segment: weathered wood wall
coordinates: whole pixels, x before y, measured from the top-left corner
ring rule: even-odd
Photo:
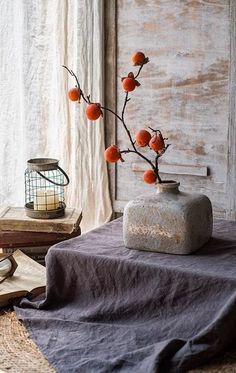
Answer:
[[[235,170],[235,138],[235,71],[233,62],[235,31],[235,0],[118,0],[117,5],[117,31],[116,35],[117,51],[117,111],[121,111],[124,95],[119,78],[136,69],[131,66],[130,57],[135,50],[143,50],[150,59],[150,63],[145,66],[139,80],[142,85],[131,93],[126,113],[126,121],[133,136],[137,130],[148,126],[161,129],[164,135],[169,138],[170,147],[160,162],[160,169],[164,172],[161,176],[165,179],[174,179],[180,181],[182,190],[203,193],[209,196],[213,202],[215,216],[235,219]],[[126,155],[126,162],[117,166],[116,172],[112,171],[114,210],[120,211],[127,200],[146,192],[155,192],[155,187],[146,185],[142,181],[142,172],[146,167],[137,156]],[[128,138],[121,124],[117,122],[117,127],[113,126],[109,137],[117,140],[117,144],[123,149],[129,146]]]

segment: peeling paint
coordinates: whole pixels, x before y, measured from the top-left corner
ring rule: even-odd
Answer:
[[[183,0],[179,1],[165,0],[124,0],[118,3],[118,75],[122,76],[128,71],[132,70],[129,64],[133,49],[143,50],[150,57],[150,63],[144,67],[140,78],[141,86],[130,94],[131,100],[127,105],[126,116],[126,122],[133,135],[139,129],[150,125],[161,130],[168,135],[171,145],[165,155],[165,162],[183,165],[201,165],[210,168],[210,175],[202,178],[176,175],[184,190],[205,192],[211,199],[216,210],[225,212],[227,200],[226,191],[227,169],[229,99],[230,32],[229,0]],[[128,200],[140,194],[152,191],[152,187],[146,185],[141,181],[142,175],[131,171],[131,163],[140,159],[134,156],[127,156],[125,164],[117,165],[117,200]],[[122,126],[118,125],[117,133],[118,143],[127,147],[128,140]],[[117,86],[118,108],[122,108],[124,95],[122,91],[119,79]],[[147,155],[151,156],[150,150],[146,150]]]

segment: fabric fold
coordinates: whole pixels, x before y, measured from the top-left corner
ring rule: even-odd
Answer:
[[[47,288],[44,296],[35,301],[23,300],[16,309],[18,317],[23,320],[31,336],[58,372],[95,372],[107,373],[117,369],[121,372],[150,373],[181,373],[204,363],[228,347],[235,341],[236,305],[236,274],[235,269],[236,247],[236,222],[215,221],[213,237],[202,249],[191,255],[181,256],[135,250],[131,250],[123,246],[122,219],[118,219],[79,237],[59,243],[50,249],[46,257],[47,273]]]

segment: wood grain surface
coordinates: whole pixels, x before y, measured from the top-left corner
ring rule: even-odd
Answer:
[[[161,129],[171,145],[163,158],[163,163],[177,166],[202,167],[208,170],[207,175],[200,177],[191,173],[182,175],[178,173],[160,174],[165,179],[174,179],[181,182],[181,190],[204,193],[209,196],[213,203],[215,217],[235,217],[234,213],[228,214],[229,209],[235,209],[235,198],[232,191],[235,178],[235,171],[229,176],[229,153],[235,161],[235,141],[229,135],[229,114],[234,108],[230,93],[234,71],[232,67],[232,25],[236,2],[227,0],[173,0],[119,0],[117,4],[117,110],[121,111],[124,98],[120,78],[130,71],[136,71],[135,67],[131,66],[130,57],[135,50],[143,50],[151,62],[144,67],[140,79],[141,86],[131,93],[126,113],[126,121],[134,137],[136,130],[149,126]],[[125,158],[125,163],[117,165],[117,172],[112,176],[115,183],[114,204],[121,204],[145,192],[155,192],[155,186],[145,185],[142,181],[142,172],[132,171],[132,164],[140,162],[140,158],[129,154]],[[117,122],[117,128],[113,136],[122,150],[130,145],[126,134],[121,124]],[[235,135],[235,111],[231,126],[231,132]],[[147,149],[147,154],[152,157],[151,151]],[[227,201],[230,192],[231,202]]]

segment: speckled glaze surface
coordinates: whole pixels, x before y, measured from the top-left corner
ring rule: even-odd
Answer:
[[[209,198],[201,194],[190,194],[179,191],[179,183],[172,181],[168,181],[157,185],[157,193],[153,195],[143,195],[131,201],[125,206],[123,222],[123,234],[125,246],[129,248],[175,254],[189,254],[197,250],[208,241],[212,234],[213,219],[212,218],[212,206]]]

